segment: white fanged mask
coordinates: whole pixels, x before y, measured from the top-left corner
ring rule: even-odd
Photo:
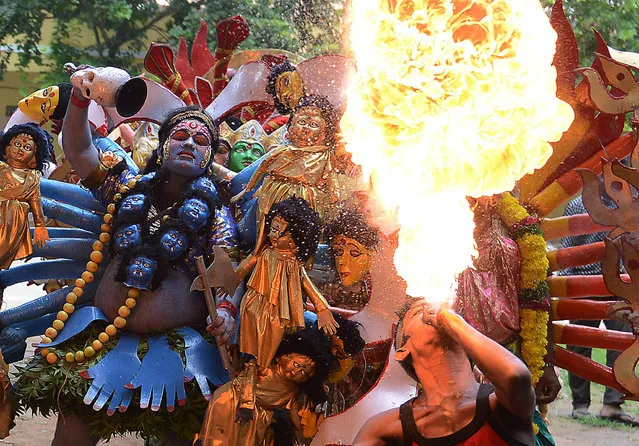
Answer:
[[[125,71],[119,68],[111,67],[99,67],[97,68],[88,68],[79,70],[71,75],[70,81],[73,86],[81,91],[82,95],[87,99],[93,100],[101,106],[115,107],[116,95],[120,87],[130,79],[130,75]]]

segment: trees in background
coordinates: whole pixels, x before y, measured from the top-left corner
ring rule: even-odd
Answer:
[[[227,17],[240,14],[249,22],[252,32],[249,38],[239,49],[268,48],[284,49],[306,56],[340,50],[341,23],[345,0],[72,0],[1,0],[0,10],[0,77],[5,69],[12,53],[17,54],[21,67],[33,61],[46,68],[37,81],[44,85],[64,81],[65,76],[61,68],[66,62],[119,66],[133,72],[141,72],[140,55],[144,54],[150,43],[146,33],[151,30],[159,35],[158,41],[175,44],[181,35],[190,42],[199,26],[200,18],[205,19],[209,25],[211,47],[215,47],[215,24]],[[55,19],[52,39],[48,48],[41,48],[43,22],[48,18]],[[86,38],[87,28],[96,42],[88,46],[81,41]]]
[[[184,36],[189,43],[199,26],[200,19],[204,18],[209,24],[211,48],[215,45],[215,24],[224,18],[241,13],[249,23],[253,32],[239,49],[276,48],[291,51],[306,57],[327,52],[342,52],[345,12],[349,0],[67,0],[1,0],[0,5],[0,77],[6,68],[11,51],[18,55],[20,65],[24,66],[33,61],[46,68],[38,82],[45,84],[62,81],[65,77],[60,68],[67,62],[120,66],[134,72],[141,71],[139,56],[145,52],[149,44],[147,31],[153,30],[160,36],[158,40],[175,45],[179,37]],[[639,0],[564,0],[564,9],[573,26],[579,44],[582,66],[590,64],[595,46],[592,28],[596,28],[611,46],[626,51],[639,50],[639,46],[636,42],[639,32],[636,22],[639,11]],[[42,41],[42,24],[46,18],[55,18],[54,31],[50,46],[45,50],[37,45]],[[86,30],[86,25],[96,43],[86,47],[81,40],[86,38]],[[542,4],[549,10],[555,0],[541,0]]]
[[[599,32],[609,45],[617,49],[627,51],[639,51],[639,45],[637,41],[639,30],[637,23],[639,16],[639,0],[563,0],[565,14],[572,25],[579,46],[581,66],[589,66],[593,59],[593,53],[595,49],[595,39],[592,31],[593,27]],[[542,0],[542,4],[546,7],[548,13],[555,0]]]

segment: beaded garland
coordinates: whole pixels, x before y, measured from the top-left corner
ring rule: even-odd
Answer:
[[[116,220],[117,203],[121,201],[125,195],[130,197],[132,191],[142,176],[138,175],[113,196],[113,202],[107,206],[98,240],[94,242],[90,258],[86,265],[86,269],[76,281],[73,290],[67,294],[65,303],[50,327],[46,329],[41,344],[51,343],[63,328],[70,315],[75,311],[75,304],[77,300],[83,293],[86,284],[92,282],[100,264],[104,259],[103,251],[106,244],[112,240],[112,229]],[[211,199],[211,195],[215,196],[215,187],[207,178],[199,177],[190,184],[189,190],[182,198],[181,203],[176,203],[168,210],[177,213],[177,218],[169,218],[168,214],[162,218],[162,222],[171,220],[173,224],[168,225],[173,231],[176,226],[176,220],[182,227],[191,228],[182,230],[187,244],[183,249],[184,256],[189,252],[192,238],[190,232],[200,229],[210,222],[215,212],[215,200]],[[125,302],[118,310],[118,316],[83,350],[65,353],[64,359],[69,363],[80,362],[92,357],[123,328],[126,326],[127,320],[136,304],[141,290],[150,288],[137,286],[129,286]],[[201,207],[200,211],[208,209],[209,214],[203,224],[194,226],[192,218],[181,212],[184,204],[190,200],[199,200]],[[46,358],[47,362],[52,364],[60,359],[57,354],[43,347],[39,353]],[[153,237],[152,242],[161,246],[161,238]],[[157,175],[149,182],[157,182],[162,175]],[[163,257],[158,255],[157,262],[163,264]],[[159,223],[154,231],[159,233],[160,229]],[[189,221],[182,221],[181,215]],[[121,272],[119,278],[123,283]],[[126,252],[115,252],[122,255]]]

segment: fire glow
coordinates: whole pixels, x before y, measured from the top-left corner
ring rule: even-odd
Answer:
[[[490,195],[513,189],[517,180],[545,163],[553,151],[547,141],[557,141],[572,122],[573,114],[571,107],[556,98],[556,72],[552,65],[556,36],[538,0],[352,0],[351,46],[359,69],[349,91],[348,104],[341,126],[354,160],[371,180],[377,198],[387,210],[393,210],[400,228],[395,264],[399,273],[408,283],[408,294],[435,300],[450,299],[454,292],[456,276],[471,264],[474,252],[473,215],[466,198]]]

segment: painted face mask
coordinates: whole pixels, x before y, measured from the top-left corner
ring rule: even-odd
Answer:
[[[32,137],[26,134],[19,134],[12,139],[6,149],[5,156],[10,166],[23,169],[35,168],[35,154],[36,146]]]
[[[190,198],[184,202],[178,211],[178,216],[182,222],[183,222],[191,229],[195,231],[202,229],[206,223],[211,214],[209,207],[206,202],[198,198]]]
[[[173,128],[167,141],[164,146],[162,155],[163,159],[162,163],[165,168],[172,172],[189,177],[193,177],[201,175],[205,170],[212,156],[211,139],[211,135],[207,127],[200,121],[193,119],[187,119],[180,122]]]
[[[237,141],[231,150],[228,162],[228,168],[235,172],[239,172],[250,165],[265,154],[265,150],[263,146],[257,142]]]
[[[157,268],[157,261],[147,256],[140,255],[132,259],[127,268],[125,285],[139,289],[146,290],[150,290],[150,285]]]
[[[115,232],[113,241],[115,250],[118,253],[122,253],[137,246],[141,245],[142,241],[141,232],[141,226],[138,224],[132,224],[120,228]]]
[[[275,85],[275,91],[278,99],[284,106],[292,110],[297,106],[303,94],[303,79],[297,71],[286,71],[278,76]]]
[[[58,86],[52,86],[35,92],[19,101],[18,106],[21,111],[30,118],[39,123],[42,124],[48,121],[58,105],[60,96]]]
[[[129,215],[134,215],[142,211],[144,207],[145,201],[145,196],[142,194],[134,194],[127,197],[121,202],[121,204],[119,211],[120,214]]]
[[[186,235],[176,229],[172,228],[164,233],[160,238],[160,248],[163,256],[170,260],[175,260],[184,255],[188,247],[188,240]]]
[[[362,280],[371,267],[371,258],[372,254],[370,250],[356,240],[340,235],[333,237],[332,246],[333,254],[337,270],[339,274],[341,283],[346,286],[350,286],[355,284]]]
[[[190,186],[191,190],[198,191],[206,194],[212,198],[212,199],[217,200],[218,196],[217,190],[213,182],[207,177],[203,176],[198,178],[192,182]]]
[[[279,357],[277,361],[280,367],[280,369],[285,378],[297,383],[304,382],[313,376],[315,371],[315,363],[310,357],[297,353],[290,353]]]
[[[297,147],[306,147],[322,145],[326,139],[327,124],[323,117],[319,108],[312,106],[297,109],[293,117],[289,129],[289,138],[292,144]]]

